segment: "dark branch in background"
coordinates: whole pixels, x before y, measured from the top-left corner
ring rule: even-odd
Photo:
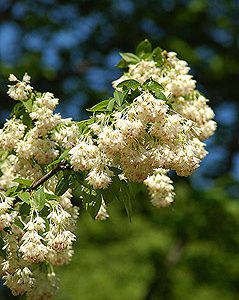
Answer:
[[[69,169],[72,168],[65,163],[67,162],[65,162],[58,164],[58,165],[42,177],[33,183],[31,187],[31,190],[35,190],[36,189],[49,179],[60,171],[63,170]]]
[[[144,295],[144,300],[163,299],[167,299],[171,298],[172,289],[171,287],[170,276],[169,274],[171,269],[177,264],[181,257],[186,246],[186,242],[180,241],[175,245],[173,246],[166,257],[160,257],[158,253],[153,253],[153,261],[155,269],[155,274],[148,286],[148,288],[145,297]]]

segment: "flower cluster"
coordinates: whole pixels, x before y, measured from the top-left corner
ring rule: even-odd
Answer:
[[[148,187],[151,197],[151,201],[154,206],[159,207],[164,207],[170,205],[173,201],[174,191],[173,193],[174,188],[172,184],[172,180],[167,176],[165,175],[167,171],[163,169],[156,169],[154,174],[150,176],[146,177],[148,178],[144,180],[145,185]]]
[[[10,212],[12,208],[14,198],[8,197],[4,197],[6,196],[2,193],[0,193],[0,217],[1,215],[0,222],[0,231],[1,231],[6,227],[10,227],[13,222],[13,221],[16,216],[16,212]]]
[[[54,295],[57,288],[57,280],[52,266],[58,266],[69,262],[73,254],[72,243],[75,239],[75,235],[70,231],[75,224],[78,214],[78,210],[72,206],[70,199],[71,194],[68,192],[57,201],[53,200],[49,200],[47,204],[49,213],[46,217],[41,217],[37,211],[31,210],[29,217],[25,217],[26,223],[17,211],[12,212],[14,198],[7,197],[3,194],[1,194],[0,212],[1,216],[0,229],[2,233],[5,246],[4,246],[6,257],[2,262],[2,275],[6,285],[12,290],[13,295],[21,295],[26,293],[28,299],[46,299]],[[39,283],[42,277],[46,283],[44,290]],[[42,264],[45,264],[46,272],[42,271]],[[4,230],[7,226],[8,230]]]
[[[124,113],[116,113],[110,124],[105,118],[104,122],[101,117],[96,115],[96,125],[90,128],[97,128],[97,134],[94,129],[91,137],[90,134],[85,141],[81,141],[70,151],[72,167],[76,170],[89,170],[87,179],[90,185],[97,189],[106,188],[110,184],[113,173],[109,168],[117,166],[121,171],[121,177],[125,178],[129,181],[142,182],[159,168],[175,170],[179,176],[188,176],[198,167],[201,160],[208,152],[204,149],[205,144],[200,141],[198,137],[200,130],[193,121],[187,119],[176,112],[171,110],[164,100],[157,99],[150,93],[144,92],[134,100]]]
[[[12,82],[16,82],[16,84],[12,85],[8,85],[9,89],[7,93],[11,98],[17,101],[23,101],[28,99],[33,88],[31,87],[30,82],[30,76],[26,73],[25,73],[22,81],[18,80],[15,75],[11,74],[9,77],[9,81]]]
[[[4,258],[1,256],[1,274],[5,285],[9,287],[14,295],[21,295],[26,294],[29,300],[50,299],[57,291],[57,280],[53,267],[68,263],[71,259],[73,252],[72,244],[75,239],[73,231],[78,215],[78,207],[73,206],[71,202],[72,193],[69,189],[55,200],[54,195],[57,183],[57,177],[55,176],[44,184],[43,192],[40,197],[49,197],[45,200],[44,211],[33,204],[35,195],[39,191],[24,192],[27,197],[24,204],[16,192],[11,198],[4,191],[0,195],[0,230],[4,245]],[[51,93],[35,93],[30,85],[30,77],[25,73],[22,83],[13,75],[9,76],[9,81],[18,81],[15,85],[9,86],[8,94],[15,100],[22,101],[22,107],[25,111],[23,119],[21,115],[8,120],[0,131],[1,168],[0,187],[2,191],[11,188],[17,188],[18,184],[14,179],[19,178],[36,181],[42,177],[47,169],[47,165],[55,160],[59,155],[59,151],[71,148],[77,141],[77,125],[69,119],[62,119],[59,114],[54,114],[54,110],[59,100]],[[28,207],[29,213],[21,213],[24,205]]]
[[[168,96],[174,110],[187,119],[194,121],[201,130],[200,137],[199,135],[200,140],[205,140],[213,134],[216,128],[216,123],[212,119],[214,118],[214,114],[211,108],[207,104],[208,100],[196,89],[196,82],[189,73],[190,69],[186,61],[181,60],[177,58],[177,54],[174,52],[169,52],[163,51],[162,54],[163,60],[163,64],[158,67],[156,62],[151,60],[141,60],[136,64],[129,64],[129,71],[112,83],[115,89],[117,85],[127,79],[133,79],[142,83],[151,78],[160,84],[164,87],[164,93]]]
[[[99,103],[89,110],[93,112],[93,116],[88,120],[74,123],[71,119],[62,119],[60,114],[53,113],[59,100],[51,93],[47,92],[42,94],[34,91],[30,84],[30,78],[26,73],[21,81],[11,74],[9,80],[16,83],[9,86],[8,95],[15,100],[19,100],[18,108],[0,131],[0,187],[3,191],[0,195],[0,230],[4,245],[2,258],[0,254],[1,271],[5,284],[12,290],[13,295],[26,294],[30,300],[50,299],[57,288],[57,280],[53,267],[68,263],[73,255],[72,245],[76,238],[73,232],[79,212],[77,207],[72,204],[73,194],[82,207],[89,211],[95,220],[105,220],[108,216],[106,204],[113,199],[106,199],[119,191],[128,197],[125,185],[133,183],[143,183],[148,189],[152,204],[157,207],[167,207],[173,202],[174,194],[173,182],[167,175],[168,171],[173,170],[180,176],[190,176],[207,154],[203,141],[212,135],[217,125],[213,120],[214,114],[208,104],[208,100],[196,90],[196,82],[189,73],[190,69],[185,61],[178,59],[176,53],[158,50],[153,53],[146,53],[142,56],[126,55],[127,61],[133,57],[132,63],[128,63],[129,71],[112,83],[115,89],[114,96]],[[117,181],[117,191],[113,189]]]
[[[30,76],[25,74],[21,82],[12,73],[8,80],[17,82],[16,84],[10,85],[8,93],[13,99],[22,101],[25,112],[24,118],[28,120],[24,125],[21,118],[14,117],[6,122],[2,130],[0,128],[0,148],[7,151],[13,151],[14,154],[9,155],[2,163],[1,168],[3,175],[0,179],[0,187],[7,188],[12,186],[12,180],[18,177],[22,177],[35,180],[41,177],[43,174],[39,165],[46,165],[54,161],[59,155],[59,148],[70,149],[76,144],[78,132],[77,131],[77,125],[70,119],[62,119],[60,115],[53,112],[60,99],[55,98],[53,94],[48,92],[42,94],[38,93],[34,93],[33,89],[30,85]],[[25,96],[21,96],[23,93]]]

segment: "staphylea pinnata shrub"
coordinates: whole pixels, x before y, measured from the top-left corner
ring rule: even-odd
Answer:
[[[75,239],[74,228],[79,212],[79,207],[88,211],[97,220],[103,220],[108,217],[106,205],[116,197],[123,202],[129,217],[131,212],[131,198],[137,184],[143,184],[147,186],[153,205],[159,208],[168,206],[173,202],[174,194],[172,181],[167,174],[169,170],[173,170],[180,176],[189,176],[197,168],[207,153],[203,141],[213,134],[217,124],[213,121],[214,113],[207,103],[208,101],[196,88],[196,82],[189,73],[189,68],[186,62],[177,58],[176,53],[164,51],[158,47],[153,50],[149,41],[145,40],[136,48],[136,54],[128,53],[121,53],[122,59],[117,66],[128,69],[121,77],[113,82],[114,91],[113,96],[87,110],[93,113],[89,119],[77,122],[70,119],[64,119],[54,111],[59,101],[51,92],[40,93],[34,90],[30,82],[30,76],[26,73],[21,81],[11,74],[8,94],[16,103],[11,115],[0,132],[0,230],[1,250],[0,254],[1,274],[5,285],[9,287],[14,295],[25,294],[31,300],[48,299],[54,295],[57,289],[57,280],[53,267],[69,263],[73,254],[72,244]]]

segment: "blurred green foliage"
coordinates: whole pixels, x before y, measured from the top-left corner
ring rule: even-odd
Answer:
[[[123,214],[119,203],[113,203],[110,207],[110,219],[104,222],[93,222],[88,215],[82,215],[78,225],[78,238],[76,246],[76,251],[72,264],[59,271],[61,282],[61,290],[55,300],[74,299],[101,300],[106,299],[119,300],[130,299],[134,300],[145,299],[190,300],[217,300],[221,299],[236,300],[239,292],[239,255],[238,251],[239,241],[239,202],[231,199],[226,192],[226,186],[219,185],[205,192],[194,190],[184,183],[178,183],[176,187],[176,201],[172,208],[158,210],[152,207],[143,191],[138,196],[137,202],[134,203],[134,212],[131,224]]]

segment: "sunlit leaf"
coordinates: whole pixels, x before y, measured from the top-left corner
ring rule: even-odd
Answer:
[[[140,61],[139,57],[132,53],[128,53],[129,52],[125,53],[120,53],[121,57],[128,63],[135,64],[139,62]]]
[[[149,39],[146,39],[143,41],[137,46],[136,51],[137,56],[141,57],[146,53],[151,53],[152,49],[152,45],[151,44],[148,40]]]
[[[91,108],[87,109],[87,111],[92,112],[105,111],[107,110],[107,106],[110,100],[111,99],[106,99],[108,100],[104,100],[99,103],[95,105]]]
[[[162,50],[160,47],[156,47],[153,51],[152,54],[152,58],[156,63],[157,61],[157,66],[160,66],[161,65],[163,61]]]
[[[27,99],[29,100],[25,101],[22,102],[25,108],[28,113],[32,112],[32,107],[33,103],[32,99]]]
[[[125,80],[121,82],[117,85],[118,88],[122,88],[128,90],[135,90],[142,85],[137,81],[132,79],[127,79],[129,80]]]
[[[28,204],[30,203],[30,193],[28,192],[23,192],[18,194],[17,195],[18,199],[19,198],[24,202]]]
[[[115,99],[111,99],[108,104],[107,106],[107,110],[110,111],[112,111],[114,107],[115,101]]]
[[[15,182],[16,182],[25,186],[31,187],[30,186],[32,185],[33,181],[33,180],[26,179],[24,178],[17,178],[12,181]]]

